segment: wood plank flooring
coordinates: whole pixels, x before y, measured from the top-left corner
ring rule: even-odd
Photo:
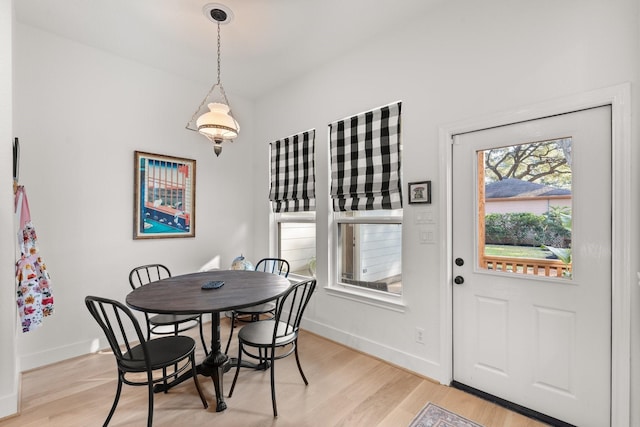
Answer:
[[[233,398],[225,398],[229,409],[216,414],[213,385],[209,378],[199,377],[210,405],[208,409],[203,409],[192,381],[187,381],[165,394],[155,394],[154,427],[167,427],[211,425],[222,427],[294,427],[360,426],[373,427],[406,427],[424,405],[430,401],[488,427],[537,427],[543,424],[456,389],[442,385],[310,333],[303,331],[299,339],[301,362],[310,384],[306,388],[298,373],[293,356],[276,362],[276,388],[279,417],[275,419],[272,414],[268,372],[241,370]],[[101,426],[112,403],[116,387],[115,363],[111,353],[105,351],[76,358],[27,372],[22,375],[20,415],[0,420],[0,427],[34,427],[38,426],[73,427]],[[121,400],[109,426],[146,426],[147,404],[147,391],[145,387],[133,387],[124,385]],[[233,370],[225,375],[224,389],[226,397],[234,374]],[[229,327],[224,318],[221,327],[224,344]],[[230,354],[235,355],[238,344],[232,343]],[[199,349],[198,360],[205,356]],[[196,331],[192,335],[199,344]]]

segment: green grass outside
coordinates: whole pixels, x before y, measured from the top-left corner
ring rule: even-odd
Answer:
[[[489,256],[517,257],[524,258],[544,259],[551,253],[538,247],[522,246],[498,245],[485,245],[485,254]]]

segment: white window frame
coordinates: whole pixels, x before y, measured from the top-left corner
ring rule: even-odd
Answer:
[[[272,219],[272,253],[276,254],[276,257],[281,257],[280,236],[281,223],[299,223],[312,224],[316,225],[316,211],[305,211],[307,212],[271,213]],[[290,273],[288,277],[293,280],[303,280],[313,278],[312,276],[293,273]],[[317,229],[316,231],[316,239],[314,251],[317,260]]]
[[[273,254],[277,257],[287,259],[281,255],[281,224],[288,223],[307,223],[314,224],[314,236],[317,232],[315,210],[291,212],[274,212],[274,201],[270,201],[269,230],[269,253]],[[306,167],[310,170],[312,174],[310,182],[315,182],[315,128],[277,141],[276,140],[273,144],[286,140],[307,134],[311,137],[310,144],[313,149],[309,152],[313,156],[308,164],[306,159],[302,167]],[[270,189],[269,194],[271,199],[273,171],[272,144],[270,144],[268,150],[269,174]],[[310,275],[302,275],[290,272],[288,276],[291,281],[302,280],[312,278]],[[313,245],[314,257],[317,253],[317,237],[314,237],[314,245]],[[286,194],[273,194],[276,199]],[[295,268],[295,264],[292,264],[291,260],[286,260],[290,262],[290,267]],[[287,191],[297,191],[293,188],[288,188]],[[311,209],[315,209],[315,203],[312,203]],[[299,157],[294,160],[299,163]],[[315,186],[314,184],[313,193],[315,193]],[[298,197],[304,194],[297,194]],[[289,157],[289,162],[293,159]],[[315,200],[315,194],[312,196]],[[287,166],[291,166],[290,162]]]
[[[340,273],[340,259],[342,252],[339,230],[341,224],[398,224],[403,228],[403,214],[397,215],[355,216],[354,217],[346,216],[344,212],[333,212],[332,243],[329,248],[331,252],[332,268],[331,278],[329,286],[325,288],[328,294],[339,297],[357,301],[398,312],[404,312],[406,307],[403,299],[404,291],[400,294],[396,294],[385,291],[366,288],[341,282],[339,277]]]
[[[340,267],[340,259],[342,251],[340,246],[341,242],[339,228],[341,224],[401,224],[401,235],[404,235],[403,219],[404,215],[404,209],[398,209],[385,212],[403,212],[399,214],[382,214],[374,216],[357,217],[357,213],[366,211],[349,211],[356,213],[356,217],[347,217],[345,212],[331,212],[329,230],[331,230],[331,238],[328,246],[329,256],[329,276],[327,286],[324,288],[328,295],[346,299],[401,313],[406,312],[406,304],[404,300],[404,282],[402,294],[398,294],[366,288],[360,286],[347,284],[339,281]],[[327,127],[329,141],[331,138],[331,126]],[[329,177],[331,177],[331,157],[329,163]],[[329,197],[329,210],[334,202]],[[404,250],[400,256],[404,265]],[[404,147],[400,143],[399,148],[401,154]],[[401,241],[402,250],[405,245]],[[402,177],[402,168],[399,173]]]

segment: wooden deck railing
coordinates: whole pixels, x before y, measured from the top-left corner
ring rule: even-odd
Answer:
[[[565,265],[562,261],[553,259],[539,259],[495,256],[485,256],[481,257],[481,267],[491,270],[517,273],[521,274],[538,275],[542,276],[559,277],[570,275],[571,271],[571,264]]]

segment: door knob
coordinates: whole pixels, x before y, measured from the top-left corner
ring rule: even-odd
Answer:
[[[461,258],[456,258],[455,260],[455,264],[458,266],[463,266],[464,264],[464,260]]]
[[[454,279],[454,283],[458,285],[460,285],[464,283],[464,278],[461,276],[456,276]]]

